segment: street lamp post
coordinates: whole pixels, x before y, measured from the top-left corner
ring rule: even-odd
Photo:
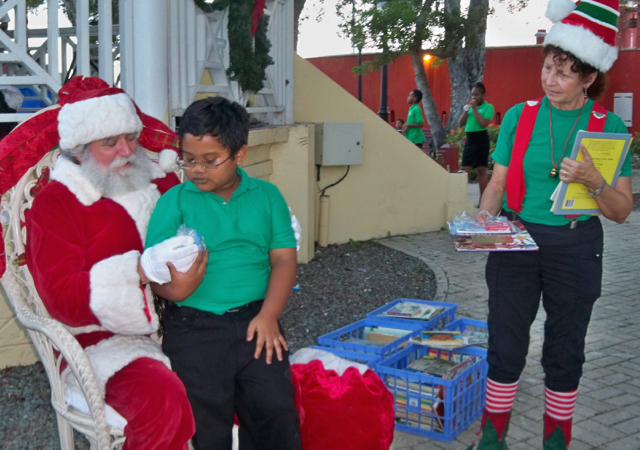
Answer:
[[[383,119],[386,122],[388,122],[389,114],[387,99],[387,88],[388,84],[387,71],[387,66],[385,63],[381,68],[381,79],[380,102],[380,107],[378,113],[379,117]],[[387,2],[387,0],[379,0],[375,3],[378,10],[382,10]],[[383,35],[383,47],[382,52],[384,57],[387,51],[386,34],[385,32]]]
[[[389,113],[387,101],[387,88],[388,84],[387,73],[387,66],[386,64],[381,67],[381,85],[380,104],[380,108],[378,112],[379,117],[383,119],[386,122],[388,122]]]

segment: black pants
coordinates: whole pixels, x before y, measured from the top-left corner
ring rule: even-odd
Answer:
[[[463,152],[462,161],[462,166],[465,167],[469,166],[473,168],[478,167],[487,167],[490,147],[490,142],[487,130],[481,130],[483,131],[471,132],[466,132],[466,140]]]
[[[239,432],[240,449],[301,449],[300,421],[294,402],[294,389],[291,382],[291,372],[288,360],[288,352],[283,352],[283,361],[278,361],[274,354],[271,364],[266,364],[264,348],[259,360],[254,358],[256,342],[246,342],[246,334],[249,323],[259,312],[263,302],[254,302],[233,312],[217,315],[192,308],[170,305],[165,312],[165,334],[163,340],[163,350],[170,359],[173,369],[184,384],[193,410],[196,424],[196,431],[193,442],[195,448],[206,450],[231,449],[234,412],[238,415],[241,424]]]
[[[602,227],[598,218],[594,217],[584,222],[578,222],[577,228],[547,226],[523,222],[541,250],[535,252],[492,252],[489,256],[486,268],[486,278],[489,290],[489,313],[488,324],[490,337],[488,354],[489,378],[499,383],[514,383],[518,380],[525,365],[530,339],[530,328],[537,314],[541,296],[547,316],[544,328],[544,342],[542,352],[542,364],[545,374],[545,386],[560,393],[577,389],[581,377],[584,360],[585,338],[593,306],[601,291],[603,239]]]

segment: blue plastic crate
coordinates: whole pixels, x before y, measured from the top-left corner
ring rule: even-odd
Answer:
[[[407,299],[401,298],[393,301],[367,314],[367,318],[388,323],[419,323],[427,330],[439,330],[444,329],[446,325],[454,321],[457,308],[457,304],[453,303],[440,302],[412,299]],[[389,317],[382,314],[393,307],[397,304],[404,302],[410,302],[445,308],[444,312],[429,320]]]
[[[432,349],[425,346],[411,345],[377,364],[376,371],[385,383],[394,396],[394,404],[397,430],[403,431],[446,442],[451,441],[481,416],[484,405],[488,365],[483,350],[472,347],[468,347],[448,351]],[[426,355],[430,355],[449,360],[461,360],[473,356],[482,357],[478,361],[465,368],[452,379],[447,379],[422,373],[405,370],[411,362]]]
[[[326,351],[331,353],[339,357],[368,366],[370,369],[374,370],[377,363],[379,363],[382,359],[383,356],[369,353],[357,352],[331,347],[313,346],[310,348]]]
[[[466,330],[477,331],[481,332],[488,333],[488,326],[486,321],[482,321],[473,319],[465,318],[459,318],[449,324],[445,326],[445,330],[452,331],[458,331],[462,333]],[[474,345],[474,347],[484,350],[485,354],[486,354],[487,349],[486,345]]]
[[[366,318],[319,337],[318,342],[320,346],[331,347],[356,352],[367,353],[382,356],[389,356],[397,351],[399,347],[404,347],[405,343],[412,337],[418,336],[424,328],[421,323],[417,322],[403,321],[399,323],[382,323],[378,320],[374,320]],[[404,330],[408,332],[405,336],[400,337],[391,343],[385,344],[369,341],[365,342],[365,332],[372,327],[383,327],[395,329]]]

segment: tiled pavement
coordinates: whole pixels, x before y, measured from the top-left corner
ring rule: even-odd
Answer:
[[[625,223],[619,225],[603,218],[605,234],[604,269],[602,297],[596,302],[587,337],[586,358],[574,420],[572,450],[593,449],[640,450],[640,212],[633,212]],[[382,244],[420,258],[434,270],[438,283],[437,300],[458,303],[458,316],[487,320],[487,290],[484,278],[485,254],[455,253],[447,230],[423,234],[402,236],[379,240]],[[541,307],[531,330],[531,342],[527,364],[518,389],[508,436],[509,449],[541,449],[544,405],[543,373],[540,364],[542,335],[545,314]],[[446,443],[396,431],[392,450],[463,449],[478,439],[475,433],[480,427],[479,419],[450,443]],[[469,185],[469,198],[477,204],[477,185]],[[640,192],[640,172],[634,172],[634,192]]]

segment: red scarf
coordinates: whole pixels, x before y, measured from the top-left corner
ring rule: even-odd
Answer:
[[[524,107],[520,116],[518,123],[506,179],[507,206],[513,211],[519,214],[522,210],[522,203],[525,195],[526,189],[523,165],[524,156],[529,145],[542,99],[542,97],[536,100],[525,102]],[[587,131],[592,132],[602,132],[606,123],[607,111],[601,106],[594,102],[587,127]]]

